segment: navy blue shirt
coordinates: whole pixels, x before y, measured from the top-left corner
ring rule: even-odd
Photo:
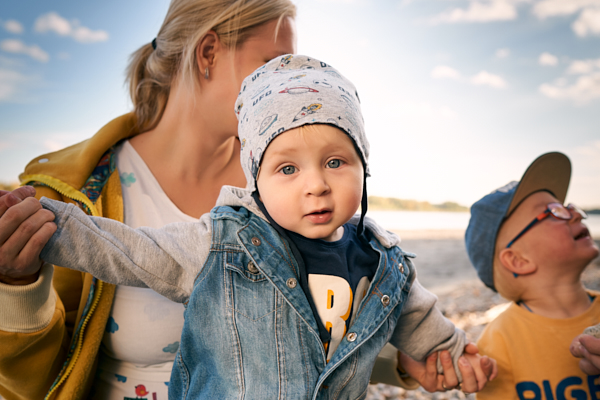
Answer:
[[[325,344],[327,352],[327,359],[329,360],[351,324],[353,317],[369,287],[371,281],[377,269],[379,261],[379,253],[373,250],[369,244],[358,237],[356,226],[349,223],[344,225],[344,234],[340,240],[333,242],[317,239],[309,239],[288,230],[289,235],[301,254],[306,268],[310,293],[306,293],[308,300],[314,304],[318,312],[320,321],[330,333],[331,337],[330,342]]]

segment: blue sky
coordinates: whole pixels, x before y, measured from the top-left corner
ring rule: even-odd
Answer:
[[[361,98],[367,131],[371,144],[371,177],[368,184],[370,194],[435,202],[455,201],[467,206],[492,190],[520,177],[531,161],[546,151],[563,151],[573,162],[573,175],[568,200],[585,207],[600,207],[600,0],[398,0],[297,0],[298,50],[333,65],[355,83]],[[86,2],[67,0],[49,2],[42,0],[4,3],[0,9],[0,181],[14,181],[28,160],[39,154],[58,149],[87,138],[109,120],[131,109],[123,79],[129,53],[153,39],[168,8],[168,1],[118,1]]]

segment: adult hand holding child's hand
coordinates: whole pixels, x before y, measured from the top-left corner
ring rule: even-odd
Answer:
[[[56,225],[52,222],[54,218],[54,214],[48,210],[44,210],[35,196],[35,189],[29,185],[15,189],[13,192],[0,191],[0,282],[13,285],[23,285],[32,283],[37,280],[42,263],[39,257],[41,251],[56,229]]]
[[[470,342],[465,348],[465,352],[459,360],[459,368],[464,380],[460,385],[454,367],[450,353],[446,350],[438,353],[434,353],[428,356],[425,362],[419,362],[412,359],[407,355],[400,353],[399,363],[409,375],[417,381],[427,392],[443,391],[456,388],[460,388],[464,393],[472,393],[480,391],[485,387],[487,383],[495,378],[497,374],[497,368],[496,361],[486,356],[480,356],[476,345]],[[438,355],[444,371],[443,375],[437,372],[437,363]]]

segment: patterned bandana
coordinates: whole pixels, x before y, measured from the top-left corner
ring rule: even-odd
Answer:
[[[255,182],[262,156],[269,143],[280,134],[288,130],[309,124],[328,124],[338,127],[348,134],[354,141],[368,173],[369,145],[365,135],[364,124],[360,108],[360,102],[354,85],[328,64],[307,56],[297,55],[285,55],[272,60],[255,71],[243,81],[241,91],[236,101],[235,108],[239,123],[238,132],[241,143],[241,155],[242,165],[250,190],[256,190]]]

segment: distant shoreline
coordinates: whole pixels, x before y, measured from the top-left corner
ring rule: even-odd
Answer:
[[[446,202],[439,204],[435,204],[425,201],[410,200],[386,197],[372,196],[368,196],[369,210],[386,211],[433,211],[456,212],[469,212],[469,207],[464,206],[454,202]]]

